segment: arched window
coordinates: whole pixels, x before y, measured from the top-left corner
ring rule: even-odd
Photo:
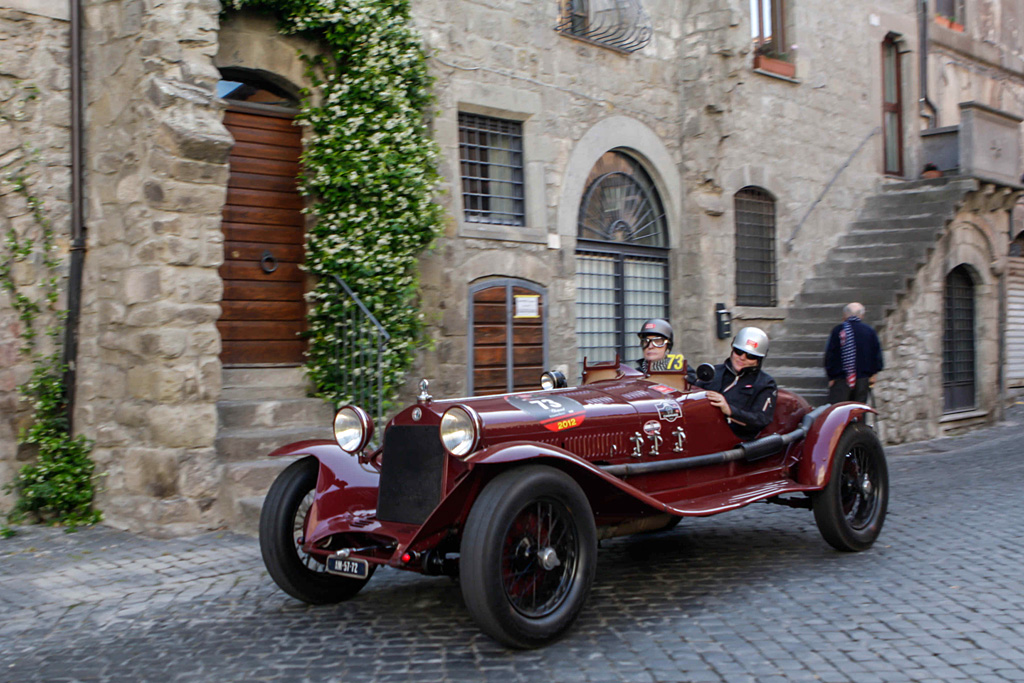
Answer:
[[[776,237],[775,200],[766,190],[756,187],[745,187],[735,194],[734,201],[736,233],[735,238],[736,305],[769,307],[777,305],[776,278],[776,256],[775,245]]]
[[[945,302],[943,354],[944,413],[970,410],[975,407],[975,300],[973,279],[966,266],[960,265],[953,269],[947,276],[945,284]]]
[[[660,196],[650,176],[636,159],[621,151],[609,151],[598,160],[587,179],[578,217],[577,268],[577,326],[578,360],[602,361],[613,360],[617,352],[623,361],[639,359],[640,353],[635,334],[644,320],[654,317],[669,317],[668,233],[665,213]]]

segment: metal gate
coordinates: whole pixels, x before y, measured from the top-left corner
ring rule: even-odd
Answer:
[[[966,267],[961,265],[952,270],[946,279],[943,350],[944,412],[948,413],[970,410],[975,407],[975,318],[974,283]]]
[[[1008,258],[1007,315],[1007,386],[1012,387],[1024,387],[1024,257],[1017,256]]]

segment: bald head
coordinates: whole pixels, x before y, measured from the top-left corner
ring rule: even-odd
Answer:
[[[854,317],[863,318],[865,313],[865,309],[863,305],[857,302],[851,302],[844,307],[843,312],[843,318],[844,320],[850,317]]]

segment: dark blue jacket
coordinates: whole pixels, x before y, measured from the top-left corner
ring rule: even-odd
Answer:
[[[858,319],[850,320],[854,334],[856,349],[856,365],[857,377],[870,377],[883,369],[884,365],[880,343],[877,335],[871,327]],[[842,361],[840,334],[844,324],[839,324],[833,328],[827,344],[824,359],[825,370],[829,379],[843,379],[846,375]]]
[[[715,376],[707,382],[696,380],[694,375],[690,382],[701,388],[723,394],[732,411],[732,416],[726,419],[734,434],[745,440],[752,439],[773,420],[777,397],[777,388],[775,380],[758,366],[746,368],[737,375],[728,361],[715,366]]]

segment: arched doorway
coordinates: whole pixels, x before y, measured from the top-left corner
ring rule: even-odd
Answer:
[[[947,275],[945,285],[945,296],[943,353],[944,413],[972,410],[975,406],[976,389],[975,350],[975,288],[973,279],[967,267],[960,264]]]
[[[669,318],[668,232],[665,212],[660,195],[651,177],[637,160],[623,151],[613,149],[602,156],[590,172],[581,201],[577,223],[576,282],[577,286],[576,329],[579,362],[613,360],[617,353],[626,362],[638,359],[640,354],[635,335],[644,320],[656,317]]]
[[[302,364],[305,344],[299,335],[305,330],[304,274],[299,268],[304,259],[304,230],[303,199],[298,191],[299,156],[302,149],[301,130],[293,124],[299,103],[284,85],[258,71],[224,68],[217,94],[228,102],[224,122],[235,141],[229,158],[230,170],[227,197],[221,218],[224,237],[224,261],[220,271],[224,284],[222,312],[218,325],[222,340],[221,362],[226,366]]]

